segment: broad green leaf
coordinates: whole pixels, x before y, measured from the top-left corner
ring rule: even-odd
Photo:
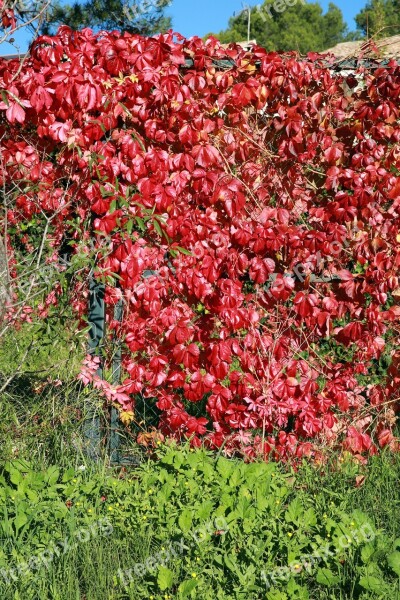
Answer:
[[[388,556],[387,559],[389,565],[396,574],[400,577],[400,553],[399,551],[395,551]]]
[[[30,500],[36,504],[37,504],[39,500],[39,496],[38,495],[35,491],[31,489],[27,489],[26,492],[26,494],[29,499]]]
[[[141,231],[145,231],[146,228],[145,223],[143,219],[139,217],[135,217],[135,219],[139,228]]]
[[[20,484],[22,482],[23,478],[22,474],[16,469],[12,467],[9,468],[10,479],[13,484],[16,485]]]
[[[186,508],[181,514],[178,519],[179,526],[183,533],[187,533],[190,529],[192,525],[192,515],[190,510]]]
[[[159,568],[158,576],[157,578],[157,582],[159,586],[161,591],[168,589],[172,586],[173,580],[173,572],[165,566],[161,565]]]
[[[224,557],[224,562],[225,564],[228,568],[230,570],[234,573],[237,573],[238,567],[237,562],[235,562],[235,557],[230,557],[230,556],[226,554]]]
[[[237,487],[242,480],[242,474],[239,466],[236,464],[233,472],[231,476],[229,481],[229,485],[232,487]]]
[[[80,488],[83,493],[87,494],[91,493],[96,486],[96,482],[92,481],[90,481],[85,484],[82,485],[81,488]]]
[[[197,517],[201,520],[208,519],[213,509],[214,505],[212,501],[211,500],[207,500],[203,502],[202,503],[197,512]]]
[[[281,591],[277,590],[272,590],[268,592],[267,593],[266,597],[267,599],[268,600],[287,600],[288,598],[287,594]]]
[[[290,523],[297,523],[299,519],[303,514],[303,508],[301,502],[299,498],[295,498],[289,505],[287,510],[285,514],[285,520]]]
[[[196,588],[198,581],[197,583],[196,579],[190,579],[192,580],[187,580],[181,583],[179,587],[179,591],[181,594],[183,598],[185,598]]]
[[[235,466],[233,462],[228,460],[228,459],[221,457],[218,461],[216,467],[217,465],[217,470],[220,475],[225,479],[228,479],[234,469]]]
[[[291,598],[296,598],[296,600],[309,600],[309,595],[307,589],[299,585],[295,582],[294,578],[291,578],[288,583],[287,586],[287,590],[289,593]]]
[[[15,527],[17,532],[28,522],[28,518],[26,514],[23,512],[19,512],[16,517],[14,521]]]
[[[307,527],[316,525],[317,521],[317,520],[314,509],[313,508],[309,508],[304,514],[302,517],[302,523],[304,527]]]
[[[74,478],[75,474],[75,470],[73,467],[69,467],[64,473],[61,481],[63,482],[61,483],[66,483],[70,481]]]
[[[47,469],[45,474],[45,478],[48,484],[48,485],[53,486],[58,480],[60,472],[58,468],[56,466],[52,466]]]
[[[335,585],[340,582],[340,578],[333,573],[330,569],[326,568],[322,568],[317,571],[316,577],[316,581],[321,584],[323,585],[330,586]]]
[[[362,547],[361,552],[361,557],[362,561],[366,564],[369,563],[370,560],[375,551],[374,545],[371,543],[369,543]]]
[[[378,593],[382,591],[385,586],[385,582],[381,579],[377,577],[369,575],[367,575],[361,578],[360,579],[360,584],[364,589]]]

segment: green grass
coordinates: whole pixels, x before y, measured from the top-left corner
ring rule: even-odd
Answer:
[[[249,464],[212,455],[204,450],[193,451],[167,444],[159,447],[154,457],[135,469],[112,470],[105,465],[84,465],[84,469],[51,467],[41,471],[26,462],[14,461],[6,464],[0,476],[0,590],[2,598],[32,600],[90,600],[200,598],[206,600],[267,600],[399,599],[400,491],[397,483],[400,477],[400,457],[387,454],[375,457],[367,469],[349,460],[317,469],[305,463],[298,472],[275,464],[255,463]],[[21,566],[47,549],[58,548],[46,567],[28,569]],[[304,568],[300,574],[276,572],[316,555],[321,556],[308,571]],[[7,585],[1,569],[13,568],[16,575]],[[355,487],[356,478],[364,474],[366,479],[361,487]],[[270,588],[266,589],[263,573],[269,577]],[[319,550],[324,547],[330,550],[325,556]],[[66,540],[71,547],[64,551]]]
[[[21,330],[12,332],[0,339],[0,389],[8,382],[7,386],[0,394],[0,442],[2,459],[22,458],[33,459],[39,466],[54,463],[67,464],[72,460],[79,460],[82,446],[81,427],[84,415],[85,402],[94,404],[101,411],[101,406],[94,394],[88,394],[76,379],[84,352],[83,341],[75,338],[67,333],[47,336],[41,328],[33,324],[24,326]]]
[[[109,429],[109,417],[108,410],[104,405],[104,401],[95,390],[83,386],[77,379],[86,350],[86,336],[76,337],[67,331],[61,332],[59,327],[47,333],[36,324],[22,326],[21,330],[11,333],[0,339],[0,390],[8,382],[4,391],[0,393],[0,446],[3,460],[18,458],[32,460],[43,466],[56,463],[60,465],[81,464],[85,445],[84,432],[85,418],[89,412],[98,416],[101,423],[101,434],[105,443]],[[137,455],[137,446],[132,447],[131,437],[123,435],[121,430],[121,440],[126,440],[125,453]],[[142,402],[143,418],[149,411],[147,406]],[[142,407],[138,402],[137,411]]]

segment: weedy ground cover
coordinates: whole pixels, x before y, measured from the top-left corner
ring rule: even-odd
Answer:
[[[368,468],[356,463],[349,457],[319,468],[305,463],[297,471],[271,463],[245,463],[197,449],[161,444],[152,457],[133,470],[111,470],[105,465],[38,469],[24,460],[7,462],[0,470],[0,591],[3,598],[76,600],[191,598],[230,600],[237,599],[382,599],[399,597],[400,555],[400,495],[397,484],[400,473],[400,459],[388,453],[374,458]]]

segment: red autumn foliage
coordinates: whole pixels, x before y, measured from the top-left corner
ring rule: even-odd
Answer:
[[[8,30],[14,30],[17,26],[15,13],[13,9],[8,7],[4,1],[0,0],[0,20],[1,24],[0,29]]]
[[[74,32],[63,26],[55,37],[38,37],[21,69],[18,61],[0,61],[2,96],[0,104],[1,186],[21,188],[7,221],[15,228],[41,214],[50,219],[49,242],[54,250],[67,238],[73,241],[72,252],[89,252],[90,236],[98,258],[96,276],[112,276],[105,292],[110,336],[116,332],[123,342],[124,382],[115,388],[95,378],[96,363],[87,360],[82,379],[93,382],[110,400],[131,411],[139,392],[160,411],[160,433],[242,454],[249,458],[260,455],[278,458],[320,456],[323,446],[341,446],[357,455],[373,453],[381,446],[394,445],[393,429],[398,408],[400,260],[400,131],[399,118],[400,68],[395,61],[369,72],[361,68],[348,76],[331,71],[317,54],[302,59],[293,53],[284,56],[256,47],[250,54],[236,45],[225,51],[216,40],[184,39],[171,33],[152,38],[115,33]],[[73,306],[81,317],[87,312],[87,286],[78,282],[69,292]],[[121,325],[114,321],[114,305],[121,296],[125,308]],[[47,302],[54,306],[62,292],[57,288]],[[233,65],[227,68],[218,61],[229,58]],[[22,240],[29,252],[29,234]],[[26,307],[24,319],[34,308]]]

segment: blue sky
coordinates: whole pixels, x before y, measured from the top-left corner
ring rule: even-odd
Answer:
[[[170,12],[173,19],[173,23],[174,29],[186,36],[197,35],[203,36],[211,31],[217,32],[226,27],[229,19],[235,11],[240,11],[243,5],[249,4],[251,6],[263,3],[262,0],[245,1],[237,0],[173,0]],[[325,11],[328,8],[329,2],[333,1],[336,5],[340,7],[348,24],[351,29],[355,29],[354,17],[366,4],[368,0],[319,0]]]
[[[217,32],[226,27],[229,19],[235,11],[239,11],[247,3],[240,0],[173,0],[169,13],[172,17],[174,30],[179,32],[188,37],[195,35],[202,36],[212,31]],[[340,7],[351,30],[355,28],[354,17],[359,11],[366,4],[366,0],[333,0],[335,4]],[[14,36],[17,44],[21,52],[26,51],[31,35],[21,31]],[[0,54],[14,53],[16,49],[8,44],[0,44]],[[326,11],[330,0],[320,0],[320,3]],[[247,0],[250,5],[260,4],[263,0]]]

